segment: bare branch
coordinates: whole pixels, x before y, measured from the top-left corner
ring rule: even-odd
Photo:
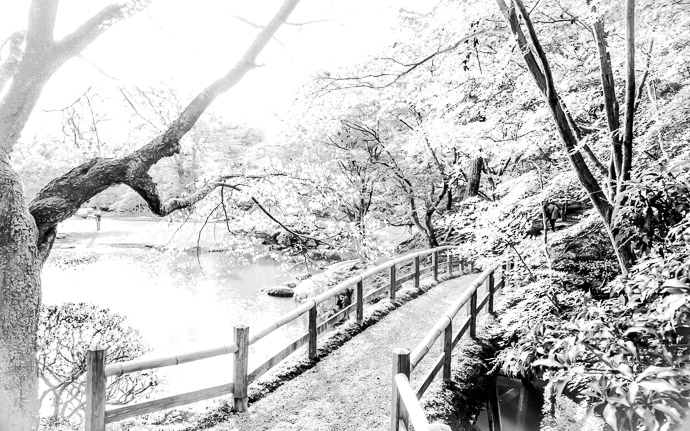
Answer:
[[[74,31],[66,36],[60,41],[56,43],[55,48],[56,57],[60,63],[68,59],[77,55],[114,24],[132,15],[147,6],[148,1],[139,1],[131,3],[114,3],[107,6],[102,9]]]
[[[8,55],[7,57],[0,66],[0,94],[6,84],[14,75],[18,69],[24,54],[24,47],[25,37],[22,32],[14,32],[2,45],[8,44]]]

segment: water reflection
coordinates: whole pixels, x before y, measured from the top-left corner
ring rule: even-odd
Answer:
[[[290,275],[280,270],[274,262],[264,261],[245,266],[235,266],[223,253],[207,253],[197,256],[193,253],[171,254],[148,249],[104,247],[83,250],[54,250],[43,272],[43,303],[48,304],[60,304],[66,302],[84,302],[93,303],[126,315],[128,324],[138,329],[155,354],[178,353],[231,343],[233,338],[233,326],[243,324],[257,330],[294,307],[296,303],[291,299],[269,297],[258,290],[264,287],[278,284],[293,279]],[[160,393],[175,393],[218,385],[232,380],[232,360],[230,355],[160,370],[166,381],[160,389]],[[259,341],[250,351],[250,370],[307,331],[306,319],[300,319]]]

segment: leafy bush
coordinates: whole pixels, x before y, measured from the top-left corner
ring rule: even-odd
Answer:
[[[520,306],[539,314],[538,318],[528,316],[527,321],[532,323],[528,330],[523,330],[524,317],[518,319],[513,345],[500,354],[503,370],[509,374],[528,376],[535,375],[545,377],[554,384],[555,391],[559,396],[566,385],[589,398],[590,410],[601,414],[612,429],[640,429],[653,430],[672,429],[682,423],[684,415],[690,405],[690,357],[686,341],[677,327],[690,325],[690,215],[686,214],[682,221],[667,231],[664,255],[650,255],[641,260],[625,278],[619,277],[607,287],[607,298],[596,300],[586,291],[559,291],[560,304],[550,304],[534,292],[528,293]],[[535,292],[544,292],[543,286]]]
[[[124,316],[90,304],[80,303],[66,303],[60,306],[52,305],[42,306],[38,335],[38,358],[39,376],[45,388],[40,397],[41,403],[50,402],[52,407],[51,417],[55,420],[77,422],[83,417],[83,409],[85,397],[86,353],[90,346],[97,345],[106,346],[108,350],[107,354],[109,363],[137,359],[148,350],[138,331],[124,324]],[[154,372],[142,372],[112,378],[107,382],[107,404],[125,404],[149,394],[160,382]]]

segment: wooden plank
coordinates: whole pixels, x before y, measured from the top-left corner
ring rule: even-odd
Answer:
[[[432,255],[432,263],[431,267],[433,268],[432,278],[434,281],[438,281],[439,269],[439,255],[438,251],[434,251]]]
[[[406,282],[413,279],[415,277],[415,273],[411,273],[401,277],[397,280],[397,284],[400,285],[401,285]]]
[[[366,294],[365,294],[364,298],[364,302],[366,303],[370,301],[370,300],[379,296],[383,294],[391,288],[387,285],[384,285],[384,286],[377,289]]]
[[[364,300],[363,289],[363,281],[357,282],[356,293],[356,303],[357,309],[356,320],[358,324],[361,324],[363,320],[364,303],[363,298]]]
[[[482,310],[484,306],[488,304],[490,302],[491,294],[489,293],[487,293],[485,297],[482,300],[477,306],[477,313]]]
[[[423,410],[417,399],[415,394],[410,385],[408,377],[404,373],[399,373],[394,377],[400,399],[408,411],[409,420],[412,424],[415,430],[427,430],[429,427],[429,423]]]
[[[489,297],[488,312],[493,314],[494,310],[494,299],[495,287],[494,272],[492,272],[489,277],[488,286],[488,293]]]
[[[217,356],[234,353],[237,351],[237,347],[234,343],[229,345],[203,350],[180,354],[125,362],[108,365],[105,370],[106,376],[118,376],[134,372],[164,367],[177,365]]]
[[[234,361],[233,375],[234,389],[234,406],[233,410],[236,412],[244,412],[248,407],[247,387],[248,349],[249,348],[248,337],[249,327],[242,325],[234,327],[234,343],[238,346],[238,350],[235,354]]]
[[[445,354],[441,354],[434,360],[433,365],[427,372],[421,385],[416,391],[416,398],[420,399],[433,381],[438,372],[444,364]]]
[[[122,407],[106,411],[105,419],[106,423],[111,423],[138,416],[180,406],[208,399],[230,394],[234,393],[234,382],[222,385],[177,395],[167,397],[159,399]]]
[[[389,296],[391,301],[394,301],[396,298],[396,290],[398,283],[396,279],[396,265],[394,265],[390,267],[390,289]]]
[[[308,357],[311,359],[315,359],[317,356],[317,340],[318,336],[317,327],[317,306],[309,310],[309,318],[308,322],[309,332],[310,337],[309,338]]]
[[[470,326],[470,321],[471,319],[468,315],[463,321],[462,325],[460,328],[459,332],[458,332],[453,340],[452,349],[455,349],[456,346]]]
[[[343,309],[339,311],[325,321],[320,324],[317,328],[317,335],[319,335],[326,332],[330,329],[335,326],[335,324],[341,321],[343,316],[349,317],[349,313],[357,307],[356,302]]]
[[[476,338],[477,316],[477,290],[475,289],[471,296],[470,303],[470,336],[472,339]]]
[[[403,422],[404,429],[409,429],[409,421],[407,411],[404,404],[401,399],[399,392],[398,384],[396,378],[399,374],[405,377],[407,387],[409,387],[409,377],[411,369],[410,364],[410,351],[407,349],[394,349],[393,354],[392,384],[391,431],[400,431],[400,422]]]
[[[443,380],[447,382],[451,381],[451,372],[452,346],[452,341],[453,339],[452,334],[453,326],[451,321],[446,328],[444,332],[444,343],[443,347],[444,353],[443,376]]]
[[[247,379],[249,385],[269,370],[295,351],[302,346],[308,343],[310,335],[309,332],[282,350],[250,373],[249,372]]]
[[[96,346],[88,350],[86,359],[87,363],[87,371],[85,417],[85,431],[105,431],[106,417],[106,376],[105,372],[107,356],[107,348]]]

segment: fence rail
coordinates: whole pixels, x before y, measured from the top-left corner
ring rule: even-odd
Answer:
[[[494,297],[506,284],[507,271],[512,268],[512,263],[496,264],[491,266],[481,273],[464,293],[444,311],[440,318],[419,343],[411,351],[407,349],[394,349],[393,357],[391,425],[391,431],[407,430],[424,431],[429,430],[429,423],[419,401],[442,368],[443,370],[443,381],[451,381],[451,361],[452,351],[469,329],[470,338],[475,338],[478,313],[488,304],[488,313],[494,312]],[[442,353],[434,360],[418,388],[414,390],[410,380],[410,373],[424,358],[443,334]],[[469,304],[469,315],[461,320],[458,332],[453,336],[453,320],[463,306]],[[479,289],[486,284],[486,294],[478,304]],[[495,272],[501,266],[501,280],[495,284]]]
[[[445,246],[412,253],[385,262],[350,278],[322,293],[306,300],[294,309],[252,334],[246,326],[235,326],[233,343],[214,348],[180,354],[111,364],[107,364],[107,347],[96,346],[87,352],[87,380],[85,413],[86,431],[104,431],[106,424],[137,416],[225,395],[233,394],[235,411],[241,412],[247,409],[247,386],[267,372],[299,348],[308,344],[307,353],[310,359],[316,359],[318,336],[332,328],[335,324],[354,315],[357,322],[362,323],[365,303],[386,293],[391,300],[395,300],[397,288],[406,281],[413,280],[415,287],[419,287],[421,275],[430,271],[433,279],[438,280],[440,269],[445,269],[446,274],[453,275],[453,266],[459,266],[464,273],[465,262],[454,259],[450,250],[456,246]],[[177,365],[222,355],[234,354],[233,381],[222,385],[112,409],[106,409],[107,378],[135,372]],[[249,347],[279,328],[308,313],[309,331],[253,370],[248,372]],[[318,305],[345,292],[350,288],[354,289],[356,301],[319,324]],[[382,286],[373,286],[372,291],[365,291],[365,282],[381,273],[388,273],[389,281]],[[400,276],[398,269],[412,263],[411,273]],[[447,256],[445,268],[441,268],[442,251]],[[409,398],[410,392],[404,392],[403,396]]]

